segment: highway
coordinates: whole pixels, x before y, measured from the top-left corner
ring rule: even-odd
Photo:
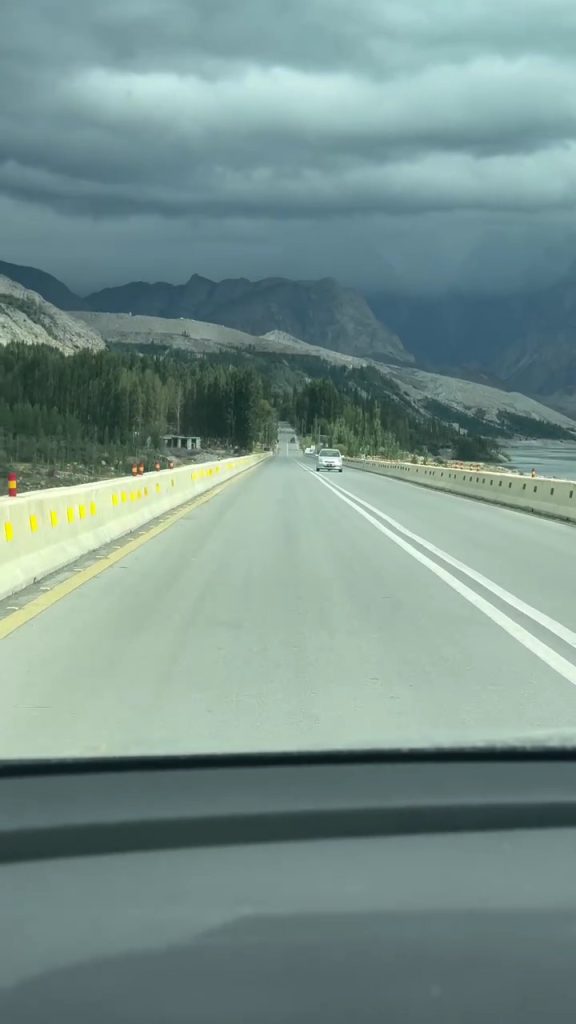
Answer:
[[[281,751],[534,742],[576,739],[576,531],[571,526],[353,470],[325,475],[282,434],[279,453],[175,520],[173,524],[0,640],[0,758]],[[21,595],[0,607],[4,624],[28,596]]]

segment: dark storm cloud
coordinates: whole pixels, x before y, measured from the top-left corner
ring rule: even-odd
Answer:
[[[410,238],[421,238],[418,219],[439,214],[456,253],[463,213],[482,218],[516,218],[510,230],[525,239],[522,218],[549,216],[552,225],[560,212],[571,225],[576,197],[576,58],[572,53],[576,19],[574,0],[382,0],[243,0],[103,0],[91,10],[76,0],[21,0],[3,11],[0,38],[0,194],[21,217],[36,218],[45,209],[60,217],[65,235],[75,217],[84,222],[87,240],[92,219],[104,219],[110,241],[130,224],[136,238],[141,218],[154,218],[159,246],[171,236],[171,220],[208,221],[223,244],[231,218],[269,227],[291,220],[300,228],[284,232],[300,249],[317,232],[333,237],[326,223],[363,225],[366,252],[374,251],[370,234],[388,218],[400,222],[393,232],[405,271],[410,275]],[[281,273],[293,260],[286,251],[273,270]],[[334,271],[329,263],[317,273]]]

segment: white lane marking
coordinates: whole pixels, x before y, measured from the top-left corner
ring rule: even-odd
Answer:
[[[400,533],[409,538],[442,560],[478,583],[505,603],[513,607],[522,614],[536,622],[565,642],[576,649],[576,633],[545,613],[527,603],[482,574],[407,528],[373,505],[337,484],[330,484],[337,489],[385,521]]]
[[[372,515],[322,478],[318,477],[319,482],[408,554],[427,568],[462,597],[475,607],[553,670],[572,684],[576,686],[576,666],[555,651],[513,620],[507,615],[416,548],[392,531]]]

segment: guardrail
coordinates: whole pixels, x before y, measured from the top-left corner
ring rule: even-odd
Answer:
[[[528,478],[514,474],[464,469],[370,459],[344,458],[344,466],[388,476],[416,484],[518,509],[569,521],[576,522],[576,482],[542,477]]]
[[[128,533],[266,459],[267,454],[256,454],[160,471],[137,477],[124,477],[82,485],[24,493],[15,498],[0,497],[0,600],[75,560],[82,555]]]

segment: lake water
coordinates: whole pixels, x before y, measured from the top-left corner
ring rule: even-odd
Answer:
[[[557,441],[527,440],[512,443],[503,447],[503,451],[508,457],[510,467],[527,474],[534,468],[539,475],[572,480],[576,481],[576,442],[570,441]]]

